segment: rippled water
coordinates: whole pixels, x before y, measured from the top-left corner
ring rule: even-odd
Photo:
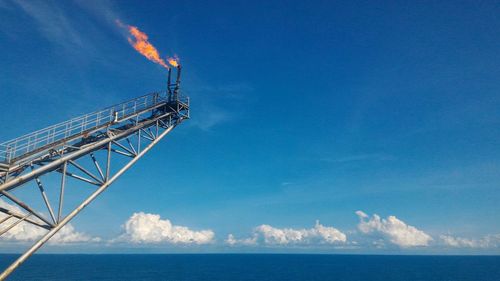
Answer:
[[[341,281],[368,280],[379,281],[402,280],[451,281],[467,280],[474,281],[500,281],[500,256],[385,256],[363,255],[310,255],[236,254],[175,254],[171,255],[35,255],[24,264],[8,280],[178,280],[287,280],[337,280]],[[16,255],[0,255],[0,267],[5,268],[9,262],[15,259]]]

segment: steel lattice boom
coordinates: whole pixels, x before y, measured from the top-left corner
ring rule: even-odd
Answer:
[[[60,123],[4,143],[0,144],[0,198],[8,200],[13,208],[0,208],[0,238],[21,223],[27,223],[48,231],[0,275],[0,281],[4,279],[54,235],[84,208],[145,154],[176,126],[189,117],[189,98],[180,94],[180,65],[177,69],[177,79],[175,83],[170,83],[171,69],[168,76],[167,91],[148,94],[108,108]],[[68,210],[64,209],[64,197],[70,187],[69,180],[93,187],[91,194],[75,207]],[[43,210],[38,210],[31,204],[13,194],[31,184],[37,187],[29,190],[39,193],[43,204]],[[46,189],[44,178],[55,175],[59,178],[57,188]],[[50,201],[49,191],[56,195]]]

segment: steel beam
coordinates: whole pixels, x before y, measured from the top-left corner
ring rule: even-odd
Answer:
[[[50,171],[54,169],[64,163],[70,160],[78,158],[84,155],[94,151],[98,149],[104,145],[109,144],[114,140],[120,139],[125,137],[146,126],[150,125],[155,121],[149,120],[137,126],[139,127],[137,128],[134,127],[123,132],[89,145],[79,150],[62,157],[48,164],[43,166],[36,170],[29,172],[25,175],[19,176],[0,185],[0,191],[6,190],[11,187],[16,186],[29,181],[33,179],[37,176]],[[172,113],[167,113],[163,115],[166,117]]]
[[[151,143],[146,147],[141,152],[122,168],[112,177],[108,180],[86,199],[77,207],[63,219],[53,228],[47,233],[22,255],[7,268],[0,276],[0,280],[4,280],[27,259],[72,219],[82,210],[89,204],[100,194],[104,191],[120,176],[127,170],[155,145],[167,134],[175,127],[172,126],[159,135],[158,138]]]
[[[70,120],[19,138],[10,142],[23,145],[23,141],[27,141],[25,155],[15,147],[6,146],[8,154],[4,158],[9,160],[0,166],[0,196],[9,200],[27,212],[20,213],[0,207],[0,213],[5,215],[0,220],[0,234],[4,234],[21,223],[27,223],[49,230],[0,275],[0,281],[4,279],[38,249],[59,231],[84,208],[112,184],[119,177],[134,164],[174,128],[189,116],[189,99],[185,98],[186,103],[181,102],[178,96],[173,99],[161,98],[159,94],[152,94],[135,99],[144,101],[144,105],[135,103],[131,108],[125,102],[113,111],[103,111]],[[84,199],[80,205],[64,213],[64,206],[66,191],[69,186],[66,182],[70,177],[77,179],[84,183],[98,186],[91,195]],[[36,183],[49,213],[52,222],[36,210],[13,195],[15,190],[29,183]],[[53,204],[59,208],[53,210],[41,179],[45,174],[60,173],[59,199]],[[114,162],[123,163],[123,159],[115,162],[113,154],[129,156],[125,165],[117,170],[112,166]],[[63,128],[72,126],[72,120],[77,120],[81,127],[75,136],[74,129]],[[105,153],[105,162],[101,167],[94,153]],[[68,165],[75,167],[83,177],[68,171]],[[93,160],[85,165],[79,161],[88,155]],[[65,136],[58,135],[61,127]],[[39,135],[46,143],[40,144]],[[93,116],[98,119],[93,120],[88,116]],[[45,132],[50,137],[45,137]],[[94,166],[95,170],[89,164]]]

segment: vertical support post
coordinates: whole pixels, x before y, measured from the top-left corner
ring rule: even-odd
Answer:
[[[177,67],[177,75],[175,87],[174,92],[174,100],[178,101],[178,93],[180,86],[181,69],[181,65],[179,64]]]
[[[58,224],[61,220],[62,211],[63,205],[64,196],[65,182],[67,170],[67,162],[64,162],[62,169],[61,184],[60,189],[59,204],[58,211],[57,222]]]
[[[107,146],[107,157],[106,172],[105,181],[106,183],[109,179],[110,172],[111,154],[111,142],[109,142]]]
[[[171,82],[171,74],[172,70],[171,66],[168,70],[167,87],[168,97],[168,101],[171,101],[172,99]]]
[[[5,155],[6,163],[10,163],[11,153],[11,147],[12,146],[8,145],[6,147]]]
[[[140,153],[141,151],[141,131],[143,130],[138,130],[138,135],[137,139],[138,137],[137,143],[138,141],[137,147],[138,145],[137,149],[137,153]]]

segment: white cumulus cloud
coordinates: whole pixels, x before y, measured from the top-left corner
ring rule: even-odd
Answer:
[[[34,241],[42,237],[45,233],[49,232],[47,230],[29,223],[27,222],[21,222],[0,237],[0,241],[10,241],[27,242]],[[67,224],[49,240],[49,243],[54,244],[61,244],[83,242],[98,242],[102,240],[98,237],[93,237],[87,234],[81,232],[77,232],[71,224]],[[14,205],[8,203],[1,199],[0,200],[0,207],[20,214],[24,213],[21,209]],[[2,223],[2,229],[16,222],[19,219],[11,218]],[[5,213],[0,213],[0,220],[6,217]],[[37,222],[41,222],[37,220]]]
[[[444,245],[452,247],[461,248],[493,248],[500,247],[500,234],[495,235],[488,235],[479,239],[473,239],[469,238],[457,237],[449,235],[440,235],[440,238]]]
[[[152,243],[161,243],[184,244],[206,244],[214,242],[215,233],[211,230],[194,231],[184,226],[178,226],[174,225],[167,219],[161,219],[160,215],[141,212],[138,213],[135,213],[125,222],[124,227],[125,233],[112,242]]]
[[[229,234],[226,240],[225,241],[227,244],[232,246],[235,245],[257,245],[257,241],[258,237],[259,236],[255,235],[253,237],[241,239],[237,239],[232,235],[234,234]]]
[[[231,233],[228,237],[225,242],[230,245],[234,245],[238,244],[243,245],[254,245],[258,244],[258,241],[262,241],[266,244],[275,245],[302,244],[313,244],[315,243],[324,244],[345,243],[347,240],[347,236],[336,228],[323,226],[317,221],[314,227],[309,229],[278,228],[264,224],[259,226],[254,229],[253,237],[244,239],[235,239]]]
[[[387,239],[392,243],[401,247],[428,246],[431,241],[433,240],[431,236],[413,226],[407,224],[401,220],[394,216],[389,216],[385,219],[381,219],[378,215],[374,214],[371,218],[368,215],[361,211],[356,212],[360,220],[358,228],[363,234],[377,234]]]

